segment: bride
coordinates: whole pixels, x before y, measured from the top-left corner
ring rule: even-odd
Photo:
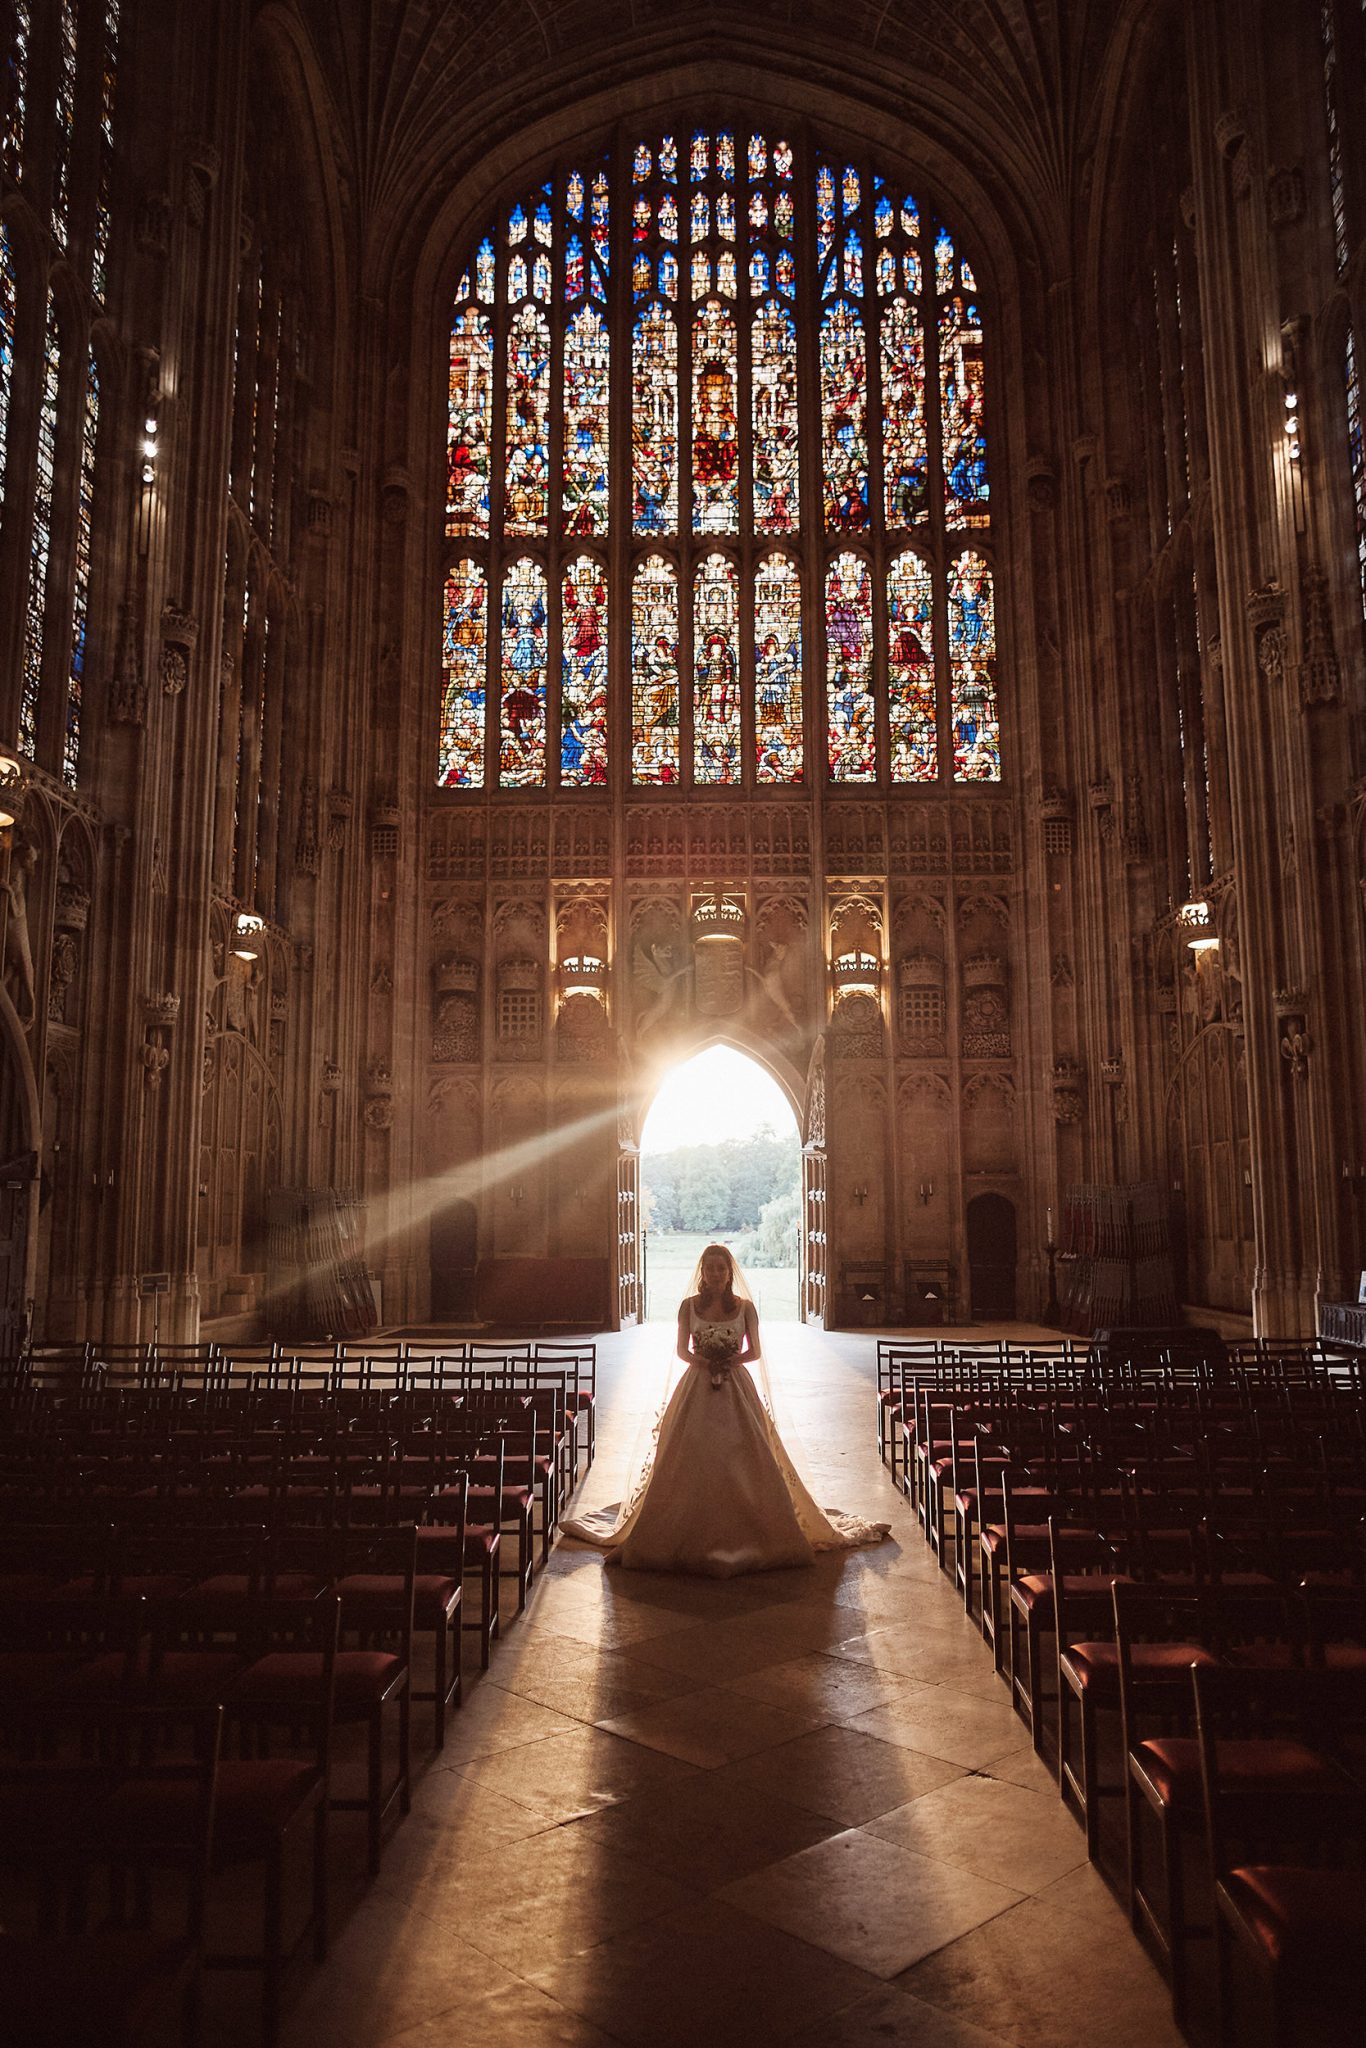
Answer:
[[[819,1508],[796,1473],[750,1370],[760,1362],[757,1311],[728,1248],[710,1244],[703,1252],[678,1316],[677,1355],[686,1368],[657,1423],[653,1448],[624,1504],[566,1522],[563,1533],[606,1549],[608,1565],[644,1570],[697,1573],[718,1577],[811,1563],[817,1552],[880,1542],[891,1527]]]

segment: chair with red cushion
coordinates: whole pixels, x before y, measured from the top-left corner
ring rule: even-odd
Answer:
[[[0,1942],[0,2035],[25,2048],[86,2048],[92,2042],[134,2048],[160,2026],[168,2004],[181,2001],[180,2035],[187,2048],[197,2039],[199,1974],[216,1802],[222,1716],[216,1711],[202,1722],[192,1761],[148,1761],[142,1717],[108,1712],[60,1714],[44,1709],[42,1739],[56,1754],[36,1763],[0,1762],[0,1862],[21,1880],[9,1902]],[[90,1928],[91,1883],[103,1871],[107,1878],[107,1912],[98,1927]],[[153,1888],[153,1873],[174,1871],[174,1885]],[[130,1881],[139,1906],[131,1923],[126,1909]],[[76,1753],[92,1749],[92,1729],[101,1753],[95,1763]],[[163,1925],[153,1918],[153,1901],[164,1896]]]
[[[1182,2023],[1187,2006],[1187,1956],[1190,1939],[1201,1927],[1188,1919],[1185,1895],[1183,1843],[1200,1825],[1203,1807],[1199,1745],[1195,1734],[1191,1666],[1208,1669],[1232,1653],[1249,1661],[1256,1647],[1271,1673],[1294,1678],[1293,1656],[1297,1633],[1286,1601],[1258,1589],[1193,1592],[1116,1585],[1113,1593],[1120,1680],[1128,1839],[1128,1893],[1132,1924],[1149,1937],[1170,1975],[1174,2016]],[[1221,1744],[1220,1770],[1241,1795],[1284,1805],[1289,1800],[1310,1802],[1323,1815],[1350,1784],[1333,1759],[1298,1740],[1277,1738]],[[1156,1822],[1160,1853],[1161,1898],[1152,1895],[1143,1868],[1142,1841],[1145,1812]],[[1138,1643],[1184,1645],[1191,1654],[1173,1670],[1154,1657],[1136,1658]],[[1286,1640],[1279,1645],[1271,1640],[1276,1610],[1285,1617]]]
[[[1220,2042],[1231,2045],[1249,2037],[1236,2007],[1267,2020],[1273,2048],[1311,2042],[1318,2048],[1361,2041],[1361,1958],[1366,1945],[1366,1873],[1360,1866],[1366,1843],[1366,1796],[1354,1780],[1317,1803],[1271,1801],[1258,1791],[1252,1797],[1225,1761],[1237,1737],[1291,1717],[1299,1734],[1322,1752],[1342,1751],[1344,1739],[1359,1731],[1366,1701],[1359,1672],[1201,1669],[1192,1673],[1210,1870],[1213,1874]]]
[[[299,1943],[311,1933],[314,1959],[323,1960],[328,1946],[328,1819],[341,1601],[330,1592],[293,1602],[263,1594],[245,1622],[259,1655],[245,1667],[227,1694],[226,1712],[241,1734],[242,1757],[225,1758],[220,1768],[219,1809],[213,1856],[214,1872],[247,1865],[263,1865],[262,1940],[259,1952],[217,1952],[206,1958],[210,1968],[262,1971],[263,2040],[268,2048],[278,2039],[284,1971]],[[296,1830],[311,1822],[311,1885],[310,1914],[291,1942],[285,1938],[284,1915],[286,1861]],[[281,1730],[289,1753],[280,1753]]]

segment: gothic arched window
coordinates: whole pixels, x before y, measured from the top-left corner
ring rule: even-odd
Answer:
[[[442,685],[436,782],[449,789],[797,785],[998,782],[1001,772],[980,300],[972,270],[945,228],[898,181],[865,162],[735,128],[651,137],[621,154],[564,166],[510,202],[473,249],[455,294],[449,344]]]
[[[13,622],[16,684],[5,699],[4,724],[12,725],[20,750],[71,784],[77,782],[88,655],[100,394],[95,338],[107,291],[119,0],[63,0],[35,9],[25,0],[0,0],[0,480],[10,461],[10,402],[16,348],[30,351],[22,367],[37,399],[32,468],[2,495],[9,526],[0,540],[5,549],[25,549],[22,614]],[[47,240],[46,281],[30,265],[25,287],[41,292],[40,318],[19,314],[14,251],[21,221],[30,246]]]

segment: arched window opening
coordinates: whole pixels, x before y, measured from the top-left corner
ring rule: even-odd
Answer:
[[[947,226],[878,166],[740,127],[633,138],[628,150],[565,163],[513,198],[477,239],[456,288],[449,332],[441,667],[435,780],[452,791],[794,785],[998,782],[1002,775],[986,427],[983,317],[975,274]]]

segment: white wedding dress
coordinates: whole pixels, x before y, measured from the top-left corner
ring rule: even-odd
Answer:
[[[561,1533],[607,1550],[606,1563],[624,1568],[723,1577],[811,1563],[816,1553],[878,1543],[890,1533],[890,1526],[819,1508],[797,1474],[747,1366],[736,1363],[717,1388],[704,1364],[686,1367],[658,1422],[653,1451],[626,1503],[567,1521]],[[732,1319],[706,1325],[742,1343],[744,1332],[743,1307]],[[690,1303],[690,1325],[695,1333],[701,1320]]]

